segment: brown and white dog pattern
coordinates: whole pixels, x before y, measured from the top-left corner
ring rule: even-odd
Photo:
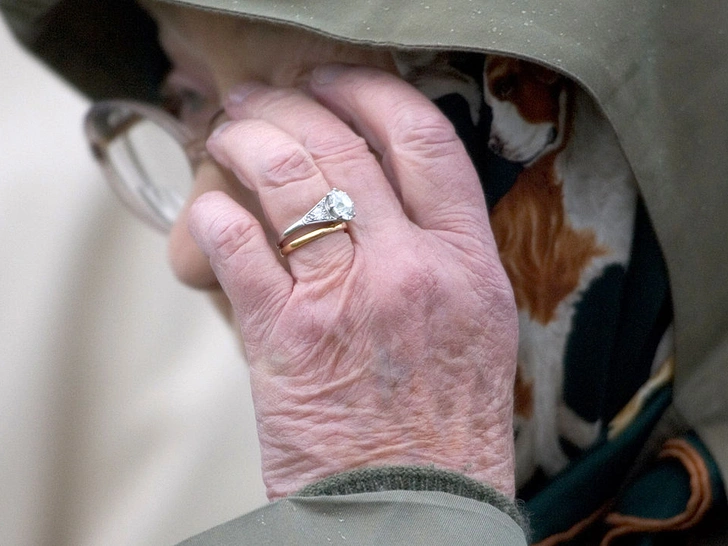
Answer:
[[[434,101],[453,94],[465,99],[472,122],[477,126],[488,113],[491,117],[486,139],[468,146],[487,146],[491,152],[522,167],[514,182],[492,207],[490,220],[503,262],[513,286],[518,308],[520,329],[515,408],[517,486],[523,486],[538,470],[551,477],[568,465],[564,442],[582,451],[595,443],[606,428],[602,419],[569,404],[564,395],[565,369],[582,364],[568,361],[569,345],[585,294],[598,285],[605,302],[619,298],[619,283],[630,261],[638,196],[636,182],[612,127],[586,92],[558,73],[538,65],[510,57],[488,56],[482,66],[482,81],[453,67],[447,53],[410,52],[399,55],[398,64],[401,74]],[[588,314],[600,314],[598,300],[590,296]],[[618,279],[613,290],[603,291],[604,278]],[[482,180],[487,194],[489,179]],[[595,351],[611,348],[595,346]]]
[[[560,445],[562,437],[581,449],[588,447],[598,438],[603,423],[586,421],[562,402],[562,389],[566,346],[577,304],[582,293],[612,264],[626,268],[629,261],[637,197],[636,183],[612,128],[587,94],[567,79],[545,68],[513,58],[489,57],[486,61],[484,76],[485,99],[493,114],[489,146],[508,159],[525,162],[525,167],[511,189],[492,210],[491,221],[503,263],[513,285],[519,312],[519,346],[518,365],[520,394],[529,392],[530,410],[516,414],[517,480],[520,486],[538,467],[553,476],[569,462]]]

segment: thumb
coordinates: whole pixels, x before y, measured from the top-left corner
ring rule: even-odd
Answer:
[[[188,229],[199,247],[208,258],[218,280],[236,312],[245,339],[254,340],[257,332],[269,331],[268,327],[285,305],[293,285],[292,278],[279,262],[267,241],[263,228],[254,216],[223,192],[209,192],[200,196],[191,206],[188,216]]]

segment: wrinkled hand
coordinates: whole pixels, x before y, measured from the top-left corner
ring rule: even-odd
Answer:
[[[212,156],[258,196],[270,226],[279,234],[335,186],[349,193],[358,211],[347,232],[335,232],[294,251],[288,257],[290,271],[282,266],[266,239],[260,221],[223,193],[208,193],[197,199],[190,212],[190,230],[210,262],[238,317],[248,358],[262,453],[264,479],[271,499],[283,497],[318,479],[356,467],[395,464],[433,465],[465,473],[513,496],[512,389],[516,355],[517,321],[513,295],[496,253],[479,179],[450,122],[421,94],[394,76],[375,70],[334,66],[317,68],[309,85],[318,102],[300,92],[249,84],[233,93],[225,108],[233,121],[217,131],[207,144]]]

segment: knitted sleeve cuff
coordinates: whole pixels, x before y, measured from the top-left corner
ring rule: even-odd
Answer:
[[[430,466],[383,466],[360,468],[330,476],[303,488],[295,495],[304,497],[319,496],[329,496],[398,490],[444,492],[487,503],[507,514],[523,529],[527,529],[526,520],[517,507],[515,502],[492,487],[459,473]]]

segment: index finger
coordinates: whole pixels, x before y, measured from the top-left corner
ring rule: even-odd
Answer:
[[[489,233],[484,195],[477,173],[462,143],[450,122],[428,98],[398,77],[378,69],[329,65],[316,68],[311,83],[311,90],[320,101],[345,121],[352,124],[382,158],[382,165],[391,181],[399,191],[405,211],[412,221],[426,229],[442,229],[472,235],[476,233]]]

